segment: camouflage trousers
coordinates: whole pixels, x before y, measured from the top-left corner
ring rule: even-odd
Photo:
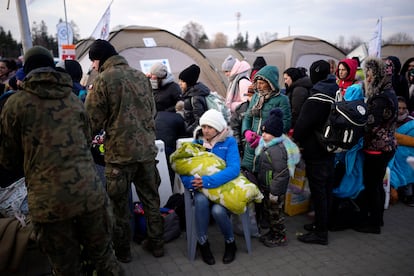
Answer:
[[[131,183],[134,183],[135,188],[140,201],[143,205],[147,228],[147,236],[152,245],[162,247],[164,243],[163,238],[163,219],[160,213],[160,199],[158,190],[161,180],[156,165],[156,160],[149,162],[142,162],[123,166],[112,164],[106,164],[105,173],[107,184],[107,191],[113,207],[115,218],[115,223],[113,239],[115,251],[117,256],[124,256],[129,254],[130,250],[130,242],[132,238],[131,228],[130,224],[131,218],[130,202],[129,201],[131,189]]]
[[[274,233],[280,236],[285,236],[286,232],[285,219],[283,211],[283,208],[285,196],[283,195],[279,196],[277,201],[270,200],[269,197],[269,193],[265,193],[264,200],[263,198],[264,204],[264,209],[263,207],[264,216],[268,219],[269,225],[270,230]]]
[[[50,223],[45,223],[33,222],[35,237],[41,251],[47,255],[52,266],[54,275],[81,275],[81,262],[85,261],[81,256],[81,246],[85,251],[87,259],[92,261],[94,265],[98,275],[125,275],[124,271],[117,261],[112,246],[112,239],[113,220],[112,211],[108,203],[104,203],[106,204],[94,211],[67,220]]]

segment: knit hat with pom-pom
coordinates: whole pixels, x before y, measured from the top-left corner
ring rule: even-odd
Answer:
[[[280,108],[275,108],[270,111],[270,113],[268,118],[262,125],[262,132],[265,132],[272,135],[276,137],[280,137],[283,133],[283,114]]]

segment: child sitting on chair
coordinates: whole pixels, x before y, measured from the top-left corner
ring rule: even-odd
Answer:
[[[203,114],[198,122],[200,126],[195,129],[194,134],[195,138],[194,142],[203,145],[207,150],[216,155],[225,161],[226,167],[220,171],[211,175],[199,176],[198,175],[190,176],[181,175],[181,179],[184,186],[188,189],[194,190],[195,218],[197,233],[198,245],[204,262],[210,265],[215,264],[215,260],[210,249],[207,232],[209,224],[210,214],[212,215],[219,227],[224,237],[225,243],[225,250],[222,263],[227,264],[234,261],[236,252],[236,246],[234,236],[232,223],[230,217],[232,213],[222,205],[213,203],[199,190],[203,188],[207,189],[216,188],[238,177],[240,173],[240,160],[238,148],[236,140],[232,135],[232,131],[228,126],[221,112],[214,109],[210,109]]]
[[[264,243],[265,246],[270,247],[282,246],[287,244],[286,229],[284,222],[283,208],[285,196],[290,177],[293,176],[296,164],[300,161],[300,154],[299,149],[295,143],[287,136],[283,132],[283,113],[278,107],[270,111],[269,118],[262,124],[262,136],[256,149],[255,148],[257,174],[260,189],[264,195],[264,205],[262,217],[268,221],[269,225],[269,231],[265,234],[261,233],[259,240]]]

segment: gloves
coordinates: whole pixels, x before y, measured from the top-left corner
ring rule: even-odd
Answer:
[[[247,142],[249,143],[251,148],[256,148],[259,143],[260,139],[261,136],[254,132],[250,130],[246,130],[244,134],[245,137]]]

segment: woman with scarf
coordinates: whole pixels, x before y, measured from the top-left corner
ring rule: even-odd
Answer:
[[[157,111],[162,111],[175,112],[175,106],[178,101],[182,99],[182,92],[180,86],[174,80],[173,74],[169,72],[166,65],[160,62],[155,62],[152,66],[148,75],[152,87]]]
[[[225,59],[222,65],[222,69],[227,77],[228,77],[229,83],[226,95],[226,104],[233,114],[236,108],[242,103],[248,99],[247,92],[248,94],[248,89],[251,84],[249,77],[249,73],[251,68],[250,64],[243,60],[241,61],[234,57],[230,55]]]
[[[289,131],[291,124],[291,110],[289,100],[287,96],[280,93],[279,84],[279,69],[275,66],[267,65],[257,72],[254,79],[255,93],[252,97],[242,123],[242,132],[247,142],[245,148],[241,166],[252,172],[256,171],[254,167],[255,149],[259,142],[261,133],[261,124],[269,118],[270,110],[276,108],[281,108],[283,115],[283,133],[287,133]]]

